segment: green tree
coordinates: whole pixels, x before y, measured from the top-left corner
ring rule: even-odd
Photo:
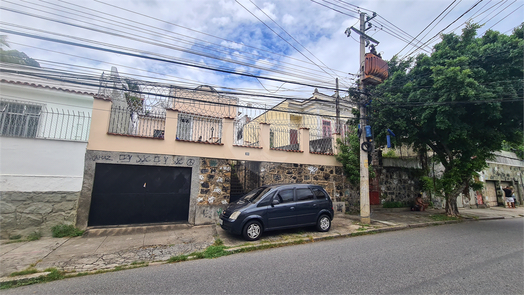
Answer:
[[[468,186],[475,185],[473,180],[477,173],[486,167],[486,160],[492,158],[492,152],[502,150],[504,141],[521,146],[523,142],[523,47],[523,24],[514,30],[513,34],[508,36],[494,31],[488,31],[481,37],[476,37],[478,25],[470,24],[463,31],[462,35],[448,34],[442,36],[442,41],[436,45],[431,56],[419,55],[414,59],[400,60],[395,56],[390,62],[390,78],[380,85],[371,89],[373,100],[373,110],[370,115],[374,130],[380,131],[375,137],[379,144],[384,142],[386,137],[385,128],[391,128],[397,135],[397,142],[411,146],[417,151],[431,150],[444,168],[439,187],[446,201],[446,212],[450,217],[459,215],[456,200],[459,193]]]
[[[40,67],[40,64],[35,60],[31,58],[24,53],[17,50],[4,50],[4,46],[8,48],[10,47],[7,41],[7,35],[0,35],[0,61],[2,62],[9,63],[18,64],[36,67]]]
[[[339,152],[336,156],[337,160],[342,163],[345,174],[348,180],[351,184],[356,186],[359,185],[360,179],[360,161],[359,156],[360,150],[359,145],[359,139],[357,133],[357,128],[354,126],[350,126],[350,130],[348,131],[344,140],[338,139]]]

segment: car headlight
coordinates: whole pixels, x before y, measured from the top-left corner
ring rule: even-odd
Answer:
[[[236,220],[240,214],[242,212],[240,211],[235,211],[235,212],[231,214],[229,218],[232,220]]]

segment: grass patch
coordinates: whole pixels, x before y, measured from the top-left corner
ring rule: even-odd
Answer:
[[[19,240],[23,237],[22,236],[18,234],[19,235],[14,235],[9,237],[9,240]]]
[[[85,232],[82,230],[78,229],[72,225],[60,224],[62,225],[57,225],[52,227],[52,236],[56,238],[69,237],[73,237],[80,236]]]
[[[168,259],[167,262],[169,263],[173,263],[177,262],[186,261],[188,259],[188,255],[176,255],[178,256],[173,256]]]
[[[0,283],[0,290],[3,289],[7,289],[12,288],[29,285],[40,283],[49,282],[62,279],[65,278],[64,272],[60,271],[55,268],[49,268],[44,271],[49,272],[51,273],[47,275],[37,278],[30,279],[26,280],[7,282]],[[33,272],[31,273],[35,273],[37,272]]]
[[[149,264],[147,262],[143,261],[135,261],[131,263],[132,266],[136,266]]]
[[[433,214],[428,216],[435,221],[443,221],[456,220],[460,220],[460,218],[458,217],[452,217],[448,216],[445,214]]]
[[[135,262],[129,265],[117,266],[111,269],[101,269],[96,271],[90,272],[86,272],[74,273],[61,271],[55,268],[49,268],[44,270],[44,272],[50,272],[48,275],[36,278],[31,279],[0,283],[0,290],[40,283],[51,282],[51,281],[60,280],[65,278],[85,276],[95,274],[99,274],[118,271],[122,270],[131,269],[148,266],[148,262]],[[22,271],[13,273],[9,276],[15,276],[27,274],[38,273],[37,269],[31,268]]]
[[[27,241],[34,241],[39,240],[42,236],[43,235],[39,232],[34,232],[30,234],[29,234],[27,238]]]
[[[38,270],[34,268],[29,268],[21,271],[15,272],[14,272],[9,275],[11,277],[24,275],[36,273],[38,272]]]

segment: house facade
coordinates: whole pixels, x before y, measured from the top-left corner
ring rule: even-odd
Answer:
[[[140,84],[137,91],[124,87],[117,88],[124,83],[118,82],[110,90],[102,89],[94,100],[92,124],[85,158],[83,183],[76,216],[76,226],[81,228],[135,224],[157,224],[179,222],[197,225],[215,222],[223,208],[242,193],[263,184],[291,182],[302,182],[320,184],[337,200],[341,200],[349,189],[340,165],[333,156],[336,148],[333,144],[340,135],[330,132],[330,153],[315,153],[310,150],[310,129],[303,125],[296,125],[297,133],[296,149],[290,150],[272,148],[271,133],[272,122],[257,122],[245,112],[252,106],[242,106],[236,98],[219,93],[209,86],[201,86],[194,89],[188,89],[165,85],[157,85],[158,89],[150,91],[148,85]],[[122,98],[131,95],[144,99],[139,108]],[[109,76],[107,84],[119,80]],[[124,115],[113,110],[116,108],[124,109]]]
[[[55,225],[74,222],[76,218],[76,208],[83,177],[84,160],[91,121],[93,94],[92,89],[79,87],[71,83],[41,78],[44,70],[6,64],[2,64],[0,91],[0,212],[0,238],[7,238],[19,235],[23,237],[35,232],[45,235],[51,235],[50,228]]]
[[[343,97],[339,99],[339,113],[340,119],[338,130],[337,125],[336,94],[330,96],[319,92],[316,88],[310,99],[302,100],[294,100],[288,99],[253,119],[247,125],[244,137],[248,143],[256,141],[253,137],[257,133],[250,130],[254,129],[249,127],[262,123],[270,124],[270,145],[272,149],[289,150],[297,150],[299,139],[299,129],[304,128],[309,130],[309,144],[310,152],[324,154],[334,154],[333,148],[337,143],[332,141],[334,133],[344,136],[347,130],[345,122],[349,119],[353,117],[352,110],[356,107],[354,103],[350,102],[348,97]]]

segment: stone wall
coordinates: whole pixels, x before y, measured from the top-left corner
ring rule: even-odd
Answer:
[[[330,195],[334,201],[346,200],[350,196],[349,192],[350,186],[343,173],[342,167],[338,166],[310,165],[283,163],[263,162],[260,166],[260,176],[262,184],[298,183],[307,183],[321,185]]]
[[[406,168],[402,167],[386,167],[375,170],[379,178],[379,182],[381,193],[381,202],[401,202],[409,206],[414,200],[421,189],[418,177],[419,169]]]
[[[200,186],[199,193],[197,197],[197,206],[210,205],[225,205],[229,203],[231,175],[231,171],[230,160],[202,158],[200,160],[200,176],[199,174]]]
[[[79,192],[15,192],[3,191],[0,197],[0,238],[5,239],[18,235],[25,237],[34,232],[40,233],[44,236],[51,236],[51,228],[56,225],[63,224],[74,224],[76,217],[76,210]]]

